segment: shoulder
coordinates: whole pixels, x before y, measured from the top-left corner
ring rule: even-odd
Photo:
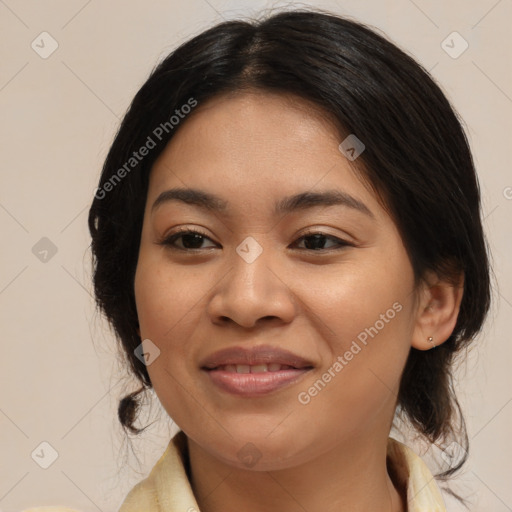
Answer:
[[[188,458],[187,439],[183,432],[179,431],[170,441],[165,451],[146,478],[135,485],[127,495],[118,512],[153,512],[164,510],[171,512],[177,511],[184,512],[195,510],[199,510],[187,472]]]
[[[141,510],[148,511],[153,510],[154,505],[158,502],[157,491],[153,475],[150,476],[136,484],[129,492],[122,503],[121,507],[118,512],[140,512]]]
[[[387,454],[389,462],[390,475],[398,487],[404,489],[410,512],[446,512],[446,508],[440,490],[437,485],[434,477],[425,463],[413,450],[406,445],[390,437],[388,440]]]
[[[81,512],[76,509],[68,508],[70,507],[60,506],[43,506],[39,507],[34,507],[26,509],[24,509],[20,512]]]

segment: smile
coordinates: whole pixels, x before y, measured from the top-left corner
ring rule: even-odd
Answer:
[[[254,373],[277,372],[277,371],[291,369],[296,369],[292,366],[279,364],[280,363],[272,363],[268,364],[249,365],[243,364],[231,364],[223,365],[213,369],[223,371],[230,373],[237,373],[241,374]]]
[[[255,397],[268,394],[282,389],[298,382],[307,373],[312,369],[311,367],[301,368],[295,368],[291,366],[283,365],[276,363],[271,364],[245,365],[225,365],[212,369],[204,370],[208,378],[216,387],[225,392],[236,395],[247,397]]]

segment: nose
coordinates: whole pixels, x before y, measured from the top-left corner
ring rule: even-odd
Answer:
[[[273,257],[270,249],[264,249],[252,262],[250,258],[243,258],[235,249],[230,256],[231,269],[217,285],[212,296],[207,309],[212,322],[216,324],[225,324],[231,322],[248,329],[253,328],[263,322],[290,323],[295,314],[296,303],[293,299],[293,292],[290,286],[291,276],[283,270],[283,265],[277,264],[279,258]]]

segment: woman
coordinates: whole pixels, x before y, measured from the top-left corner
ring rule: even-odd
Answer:
[[[113,326],[141,388],[120,401],[119,420],[129,432],[140,433],[135,425],[139,396],[151,387],[180,430],[147,478],[132,488],[120,511],[311,511],[436,512],[446,510],[439,488],[426,465],[410,448],[388,436],[394,419],[406,419],[429,443],[460,449],[440,478],[448,477],[465,463],[468,439],[451,382],[452,362],[481,329],[490,303],[489,264],[481,221],[479,187],[466,137],[455,112],[437,85],[418,63],[380,35],[359,23],[321,12],[282,12],[259,22],[226,21],[183,44],[156,68],[133,100],[108,155],[89,215],[97,302]]]

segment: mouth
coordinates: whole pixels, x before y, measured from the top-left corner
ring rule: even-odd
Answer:
[[[247,397],[255,397],[265,395],[287,387],[298,382],[303,376],[314,368],[312,363],[297,355],[285,350],[267,346],[261,346],[250,349],[243,347],[232,347],[215,353],[202,362],[201,368],[213,384],[222,391],[232,394]]]
[[[277,372],[285,370],[294,370],[303,369],[289,365],[277,363],[264,363],[255,365],[241,364],[230,364],[222,365],[212,368],[202,368],[208,371],[221,371],[229,373],[247,374],[250,373],[258,373]],[[303,368],[311,369],[310,365]]]
[[[281,348],[264,345],[249,347],[235,346],[220,350],[210,355],[200,363],[200,367],[206,370],[210,370],[217,369],[221,367],[235,367],[236,373],[250,373],[251,368],[256,368],[259,372],[270,371],[277,371],[280,369],[277,365],[299,369],[313,366],[312,362],[302,357],[287,350]]]

